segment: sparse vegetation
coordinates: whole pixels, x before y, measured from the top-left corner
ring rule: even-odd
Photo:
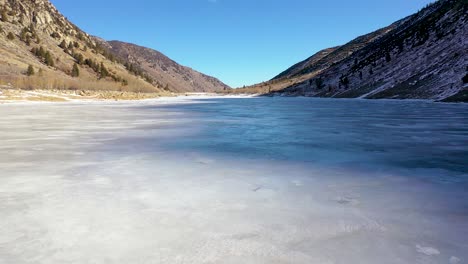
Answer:
[[[389,52],[387,52],[385,56],[385,58],[386,62],[390,62],[391,60],[391,56]]]
[[[53,67],[55,64],[54,59],[50,52],[46,50],[41,46],[38,50],[38,48],[33,48],[31,51],[32,53],[44,63],[48,66],[49,66]]]
[[[74,52],[73,51],[72,56],[76,61],[79,65],[83,65],[85,62],[84,56],[80,53]]]
[[[26,45],[30,46],[32,42],[32,39],[35,39],[37,44],[38,42],[39,44],[40,40],[36,32],[33,24],[32,24],[28,27],[24,27],[21,31],[19,37],[19,39],[25,43]]]
[[[100,67],[100,78],[105,78],[109,76],[109,72],[105,66],[103,62],[101,62]]]
[[[321,90],[319,89],[321,89],[325,86],[322,78],[318,77],[320,78],[315,79],[315,81],[317,89]]]
[[[133,64],[125,62],[124,65],[129,72],[136,76],[142,77],[145,81],[151,84],[155,83],[154,82],[154,80],[146,74],[138,67]]]
[[[80,71],[78,65],[79,64],[74,63],[71,74],[72,77],[79,77],[80,73]]]
[[[343,75],[340,79],[340,84],[344,86],[346,89],[350,87],[349,86],[350,82],[348,77],[343,77]]]
[[[158,91],[155,88],[148,84],[128,80],[126,86],[122,83],[117,84],[112,80],[95,80],[79,77],[81,78],[64,78],[55,72],[42,71],[42,75],[40,72],[32,76],[14,76],[8,77],[0,76],[0,84],[5,84],[10,83],[13,88],[29,90],[33,89],[48,90],[76,90],[99,91],[114,91],[118,90],[124,92],[149,93],[154,93]]]
[[[65,40],[61,40],[63,41],[59,44],[59,47],[65,50],[67,48],[67,44]]]
[[[54,32],[50,35],[52,38],[59,39],[61,38],[61,35],[59,34],[60,33]]]
[[[52,67],[55,65],[54,60],[50,52],[48,50],[45,54],[44,59],[45,64]]]
[[[15,38],[14,34],[11,32],[10,31],[7,35],[7,38],[10,40],[14,40]]]
[[[33,76],[35,73],[34,67],[31,65],[29,65],[27,70],[26,73],[27,76]]]
[[[9,22],[9,15],[8,15],[6,10],[4,9],[0,12],[1,16],[1,21],[4,22]]]

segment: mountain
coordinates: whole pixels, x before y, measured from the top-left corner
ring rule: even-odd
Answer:
[[[119,42],[107,42],[97,37],[92,36],[83,31],[69,21],[47,0],[0,0],[0,88],[45,89],[100,90],[108,90],[146,92],[189,92],[218,91],[230,88],[217,79],[202,74],[176,63],[160,53],[149,49],[130,44]]]
[[[229,87],[214,77],[208,76],[192,69],[178,64],[163,54],[155,50],[128,43],[117,41],[109,41],[108,44],[111,52],[118,57],[123,59],[134,65],[136,65],[153,79],[174,89],[171,89],[180,92],[188,92],[192,91],[203,92],[213,92],[230,89]]]
[[[357,38],[342,46],[324,50],[293,66],[269,81],[239,90],[234,92],[253,92],[257,93],[324,97],[367,98],[375,99],[384,98],[393,98],[402,99],[409,98],[443,100],[468,101],[467,87],[468,77],[468,37],[467,9],[468,4],[467,0],[441,0],[427,6],[417,13],[394,23],[387,27]]]

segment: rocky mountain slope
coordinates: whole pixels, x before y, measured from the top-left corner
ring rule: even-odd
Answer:
[[[132,91],[139,92],[161,92],[159,93],[186,91],[217,91],[227,89],[226,85],[211,77],[203,75],[188,68],[181,66],[159,53],[144,53],[144,59],[152,64],[143,64],[139,53],[123,55],[126,49],[114,50],[112,46],[98,38],[87,34],[65,18],[48,0],[0,0],[0,88],[45,89],[102,90]],[[170,72],[163,71],[166,67]],[[155,65],[159,67],[150,68]]]
[[[351,54],[363,48],[370,43],[383,36],[403,22],[399,21],[387,27],[359,37],[342,46],[330,48],[320,51],[306,60],[291,67],[274,78],[273,80],[280,80],[284,78],[292,78],[316,72],[325,69],[349,56]]]
[[[134,65],[138,68],[142,70],[152,78],[162,85],[164,84],[176,91],[181,92],[188,92],[192,91],[205,92],[213,92],[230,89],[229,87],[217,79],[206,75],[184,66],[178,64],[163,54],[155,50],[128,43],[117,41],[108,41],[110,51],[118,57]]]
[[[300,63],[293,66],[270,81],[240,90],[235,92],[257,92],[269,94],[296,95],[326,97],[397,98],[401,99],[408,98],[466,101],[467,97],[468,45],[467,0],[441,0],[430,5],[413,15],[399,21],[385,28],[358,38],[340,47],[325,50]]]

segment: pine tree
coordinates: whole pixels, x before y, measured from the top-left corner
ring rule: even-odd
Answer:
[[[60,34],[56,33],[58,32],[53,32],[50,36],[56,39],[60,39],[61,38]]]
[[[22,41],[26,41],[26,39],[28,35],[28,30],[27,28],[23,28],[20,34],[20,40]]]
[[[71,74],[72,77],[79,77],[80,73],[80,71],[77,63],[76,62],[73,66]]]
[[[41,46],[38,51],[38,52],[37,56],[43,58],[44,58],[46,54],[45,49]]]
[[[320,78],[317,78],[315,81],[317,88],[318,89],[322,89],[324,85],[323,82],[324,81]]]
[[[84,58],[82,54],[80,53],[75,53],[73,56],[76,60],[79,65],[85,64],[84,63]]]
[[[65,40],[62,40],[62,41],[59,45],[60,48],[65,49],[67,48],[67,44]]]
[[[33,76],[35,73],[34,69],[32,65],[29,65],[26,73],[27,76]]]
[[[54,65],[54,60],[52,56],[48,50],[45,54],[44,58],[46,66],[47,65],[53,67]]]
[[[34,47],[31,49],[31,53],[36,56],[37,56],[38,53],[38,49]]]
[[[343,75],[340,79],[340,83],[347,89],[349,86],[350,82],[348,78],[349,77],[343,77]]]
[[[100,70],[100,77],[103,78],[107,77],[109,74],[109,73],[104,64],[101,61]]]
[[[385,56],[385,58],[386,62],[390,62],[391,61],[391,57],[389,52],[387,52]]]
[[[11,32],[9,32],[7,36],[8,39],[10,40],[14,40],[15,38],[14,34]]]

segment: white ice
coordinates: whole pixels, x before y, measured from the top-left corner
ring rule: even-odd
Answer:
[[[125,103],[9,104],[0,107],[0,263],[229,263],[367,264],[450,263],[466,263],[468,256],[468,229],[467,192],[457,188],[455,184],[442,185],[422,179],[413,179],[383,171],[377,174],[339,167],[316,167],[299,162],[223,156],[198,149],[180,150],[169,145],[181,138],[196,138],[200,132],[193,123],[198,117],[193,113],[162,108],[149,109],[141,106],[179,103],[174,101],[153,101]]]

